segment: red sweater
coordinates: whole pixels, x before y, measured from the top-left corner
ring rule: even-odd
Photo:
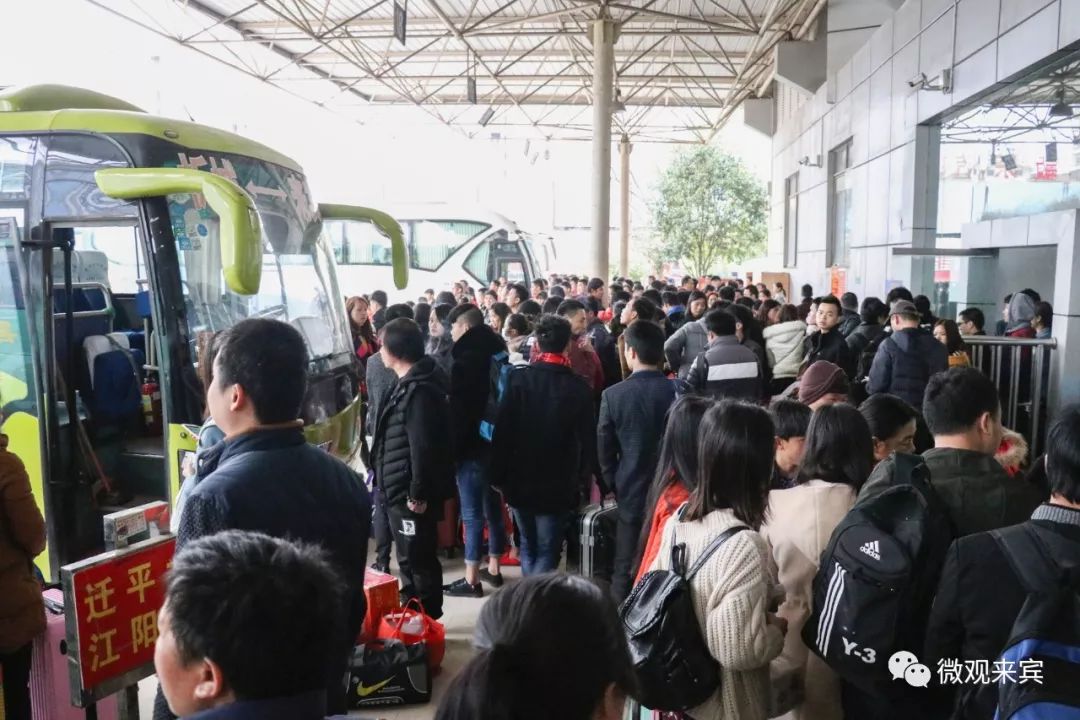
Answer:
[[[660,549],[664,527],[670,518],[689,498],[689,491],[679,482],[675,482],[668,486],[658,500],[650,524],[648,538],[635,583],[650,569]]]

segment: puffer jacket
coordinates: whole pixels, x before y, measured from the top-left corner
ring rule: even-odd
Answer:
[[[794,320],[766,327],[763,331],[766,343],[766,351],[769,363],[772,368],[774,378],[793,378],[797,376],[803,357],[803,346],[806,336],[806,323],[800,320]]]
[[[454,476],[452,440],[450,432],[449,383],[446,375],[431,356],[424,356],[398,383],[385,401],[376,425],[372,454],[376,480],[389,505],[402,505],[409,499],[434,503],[441,502],[453,492]]]
[[[8,438],[0,434],[0,653],[11,653],[32,641],[45,627],[41,588],[33,576],[32,560],[46,548],[46,534],[44,519],[34,500],[28,475],[22,461],[15,455],[7,450]]]
[[[698,357],[691,368],[687,381],[696,393],[718,399],[739,399],[751,402],[759,402],[763,397],[764,377],[758,356],[752,349],[739,343],[736,336],[716,337]]]
[[[686,379],[695,360],[705,349],[708,344],[708,333],[703,320],[687,322],[672,335],[666,342],[664,348],[665,356],[671,370],[677,373],[679,378]]]
[[[840,323],[838,329],[843,337],[847,338],[857,329],[861,322],[861,318],[858,312],[846,309],[843,309]]]
[[[1020,475],[1012,479],[993,456],[973,451],[948,448],[933,448],[922,455],[930,474],[930,482],[946,509],[957,538],[1024,522],[1045,499],[1045,492]],[[895,457],[890,457],[878,464],[859,494],[858,502],[863,502],[891,488],[895,468]]]
[[[906,328],[894,333],[880,345],[871,367],[867,389],[870,394],[889,393],[897,396],[917,409],[922,409],[923,397],[928,383],[932,375],[949,370],[948,349],[923,328]]]

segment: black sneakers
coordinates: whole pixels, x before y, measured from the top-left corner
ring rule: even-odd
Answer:
[[[480,579],[495,588],[502,588],[504,581],[501,572],[498,574],[491,574],[487,568],[482,568],[480,571]]]
[[[385,574],[389,574],[390,570],[389,566],[385,565],[375,562],[370,565],[370,569]]]
[[[443,587],[444,594],[453,597],[478,598],[482,598],[484,593],[482,584],[478,583],[474,585],[469,584],[464,577]]]

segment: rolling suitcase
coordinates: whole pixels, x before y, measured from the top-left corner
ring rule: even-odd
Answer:
[[[31,670],[31,699],[33,720],[85,720],[86,711],[72,706],[69,685],[68,659],[66,653],[65,617],[63,611],[63,592],[58,589],[50,589],[43,592],[46,609],[46,629],[34,642]],[[111,696],[97,703],[98,720],[116,720],[118,715],[117,697]]]
[[[437,524],[437,537],[438,549],[443,553],[445,558],[454,559],[458,545],[459,511],[459,506],[457,496],[444,500],[442,517]]]
[[[618,514],[617,504],[600,502],[586,507],[578,514],[568,539],[567,570],[593,580],[610,583],[613,574],[615,553],[615,545]]]

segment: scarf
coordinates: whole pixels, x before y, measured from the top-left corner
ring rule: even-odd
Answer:
[[[534,361],[536,363],[545,363],[571,368],[571,363],[568,357],[562,353],[540,353]]]

